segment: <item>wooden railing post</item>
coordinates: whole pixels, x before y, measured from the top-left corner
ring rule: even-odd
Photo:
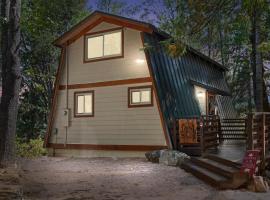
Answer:
[[[177,124],[175,124],[179,121],[177,119],[173,119],[173,140],[175,149],[178,150],[177,137],[177,126],[176,128]]]
[[[248,150],[252,150],[254,149],[253,134],[253,129],[252,131],[253,123],[253,114],[251,113],[250,114],[249,113],[247,117],[247,121],[246,124],[247,122],[246,128],[247,126],[246,130],[247,140],[247,148]]]
[[[222,142],[221,138],[223,138],[222,134],[221,125],[221,119],[219,116],[218,119],[219,117],[218,128],[219,136],[218,134],[219,142],[219,146]]]
[[[200,137],[201,149],[201,153],[203,156],[204,152],[204,120],[202,116],[200,118]]]
[[[261,169],[263,171],[265,170],[265,166],[266,152],[266,127],[265,129],[266,123],[266,118],[265,113],[262,113],[262,136],[261,134],[262,140],[262,149],[261,156],[262,160]]]

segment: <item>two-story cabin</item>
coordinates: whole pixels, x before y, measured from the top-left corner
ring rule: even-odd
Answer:
[[[167,39],[168,35],[159,32],[154,26],[150,24],[105,13],[96,11],[71,29],[55,41],[55,45],[62,49],[61,57],[56,79],[53,100],[45,142],[45,146],[58,155],[101,156],[141,156],[147,151],[166,148],[172,148],[172,137],[169,126],[170,120],[174,118],[197,116],[204,114],[218,114],[224,116],[235,113],[228,113],[233,109],[228,109],[231,105],[229,101],[229,90],[224,77],[225,67],[189,47],[186,54],[178,58],[170,57],[161,45],[160,41]],[[151,46],[151,50],[143,50],[146,43]]]

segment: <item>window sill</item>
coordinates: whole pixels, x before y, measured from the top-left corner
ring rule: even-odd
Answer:
[[[145,104],[131,105],[129,103],[128,108],[132,108],[145,107],[153,107],[153,104]]]
[[[94,117],[94,114],[84,115],[80,115],[76,114],[75,113],[74,118],[81,118],[88,117],[86,118],[90,117]]]
[[[92,59],[88,59],[90,60],[87,59],[84,59],[84,63],[88,63],[101,61],[115,59],[124,58],[124,55],[116,55],[118,56],[104,57]]]

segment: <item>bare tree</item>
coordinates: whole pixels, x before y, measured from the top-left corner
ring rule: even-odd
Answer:
[[[18,106],[19,93],[21,82],[21,72],[19,52],[20,48],[20,20],[21,0],[2,0],[1,3],[1,37],[2,69],[2,82],[3,92],[0,105],[0,162],[1,166],[6,166],[14,162],[15,154],[15,137]]]

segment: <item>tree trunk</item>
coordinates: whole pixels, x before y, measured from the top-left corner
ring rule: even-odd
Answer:
[[[263,74],[263,66],[261,54],[258,50],[258,46],[260,43],[260,15],[259,11],[257,10],[257,6],[254,6],[251,18],[252,29],[251,32],[251,38],[250,36],[252,46],[251,57],[251,65],[253,73],[253,83],[254,97],[255,107],[257,112],[262,112],[263,110],[263,92],[264,94],[263,87],[264,83]]]
[[[0,107],[0,131],[1,135],[0,142],[0,163],[3,167],[13,163],[15,158],[15,140],[16,126],[18,107],[19,92],[21,83],[21,74],[19,53],[20,47],[20,18],[21,0],[11,0],[13,1],[2,0],[1,5],[1,13],[2,19],[6,19],[6,23],[3,24],[2,29],[1,37],[2,41],[2,45],[1,49],[2,53],[2,68],[3,72],[2,74],[3,92]]]

